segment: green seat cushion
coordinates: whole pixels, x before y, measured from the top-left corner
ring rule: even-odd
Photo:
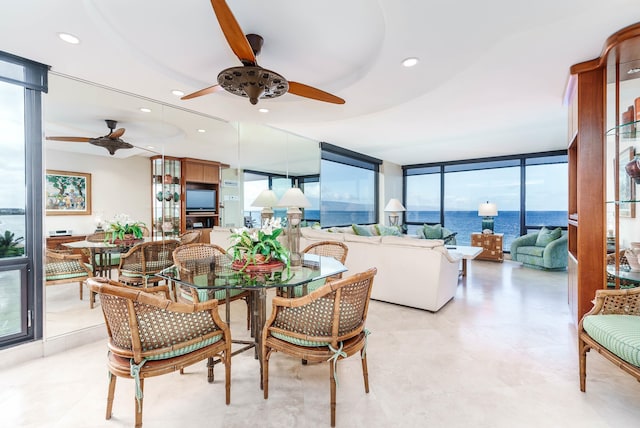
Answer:
[[[65,274],[51,275],[47,275],[46,278],[47,281],[66,279],[80,278],[84,278],[88,277],[88,275],[85,271],[84,273],[71,273]]]
[[[370,226],[368,225],[360,225],[354,224],[353,223],[352,228],[355,234],[361,236],[375,236],[374,232]]]
[[[310,282],[306,284],[307,290],[307,294],[311,293],[311,292],[316,290],[326,284],[326,280],[325,278],[321,278]],[[298,286],[294,287],[294,296],[296,297],[300,297],[306,294],[302,292],[304,291],[303,286]]]
[[[217,342],[222,339],[223,335],[220,334],[201,341],[184,347],[179,348],[160,354],[154,356],[146,357],[147,360],[162,360],[172,358],[179,356],[184,355],[197,350],[205,347]]]
[[[562,229],[559,227],[553,230],[550,230],[543,226],[538,234],[535,245],[539,247],[546,247],[548,244],[557,239],[562,235]]]
[[[517,252],[520,255],[527,255],[539,257],[543,257],[543,252],[544,254],[545,247],[533,246],[521,246],[523,247],[518,247]]]
[[[441,224],[431,225],[425,224],[423,228],[424,232],[424,235],[426,239],[441,239],[442,237],[442,228]]]
[[[640,367],[640,316],[628,315],[589,315],[584,318],[583,323],[584,330],[589,334],[589,336],[608,350],[623,360],[635,366]]]
[[[389,226],[378,224],[374,226],[376,230],[378,235],[385,236],[402,236],[400,229],[398,226]]]
[[[326,346],[330,344],[330,342],[325,342],[311,341],[294,337],[284,334],[276,332],[271,332],[272,336],[292,344],[300,346],[315,347],[319,347]]]

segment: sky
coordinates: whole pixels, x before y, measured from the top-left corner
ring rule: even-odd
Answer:
[[[2,180],[0,180],[0,208],[25,208],[25,168],[23,112],[24,108],[16,108],[16,106],[22,106],[24,102],[23,95],[23,88],[0,81],[0,154],[2,161]]]

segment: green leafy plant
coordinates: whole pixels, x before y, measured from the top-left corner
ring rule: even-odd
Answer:
[[[24,247],[17,247],[24,239],[23,237],[15,238],[15,234],[7,229],[2,236],[0,233],[0,257],[7,257],[23,255],[24,253]]]
[[[135,239],[142,239],[144,234],[143,229],[146,226],[144,222],[134,221],[130,219],[127,215],[121,214],[114,217],[114,219],[108,223],[105,235],[105,241],[114,242],[116,239],[125,240],[129,234]]]
[[[243,269],[250,264],[254,264],[267,263],[274,259],[281,261],[289,268],[289,252],[277,239],[283,232],[280,220],[272,218],[264,223],[261,229],[256,230],[252,230],[245,228],[234,229],[230,237],[234,244],[229,248],[232,252],[234,261],[241,261],[245,264]]]

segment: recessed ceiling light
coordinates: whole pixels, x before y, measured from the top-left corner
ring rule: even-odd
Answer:
[[[180,97],[184,95],[184,92],[176,89],[175,89],[171,91],[172,94],[176,96],[179,96]]]
[[[258,111],[261,113],[267,113],[270,111],[266,108],[260,108]]]
[[[627,74],[634,74],[640,72],[640,67],[636,67],[629,69],[627,72]]]
[[[407,58],[402,61],[402,65],[405,67],[412,67],[416,65],[419,61],[419,59],[415,57],[411,57]]]
[[[147,148],[150,149],[155,149],[155,146],[148,145]]]
[[[78,44],[80,43],[80,39],[72,34],[60,32],[58,35],[59,38],[64,41],[71,44]]]
[[[197,129],[197,132],[201,133],[205,133],[207,131],[204,129]]]
[[[142,112],[146,113],[150,113],[152,110],[148,108],[142,107],[139,110]]]

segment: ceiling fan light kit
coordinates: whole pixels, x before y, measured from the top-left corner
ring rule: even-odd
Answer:
[[[257,104],[259,98],[276,98],[286,93],[289,89],[289,85],[286,79],[277,73],[257,66],[242,66],[238,67],[234,67],[223,70],[218,76],[218,82],[224,90],[238,96],[247,97],[253,105]]]

